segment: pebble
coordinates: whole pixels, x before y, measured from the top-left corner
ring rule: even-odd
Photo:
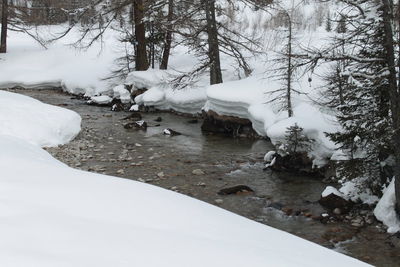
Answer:
[[[166,177],[165,176],[164,172],[160,172],[156,175],[160,178]]]
[[[215,203],[218,204],[222,204],[224,201],[221,199],[215,199]]]
[[[119,174],[125,174],[125,171],[122,169],[120,169],[116,172]]]
[[[199,169],[196,169],[192,171],[192,174],[197,175],[204,175],[205,174],[203,170]]]

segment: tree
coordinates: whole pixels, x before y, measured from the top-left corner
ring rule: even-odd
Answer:
[[[223,82],[222,75],[220,57],[220,52],[218,36],[217,22],[216,21],[215,0],[202,0],[203,7],[206,15],[206,19],[208,39],[208,50],[210,69],[210,84],[217,84]]]
[[[0,51],[0,53],[6,53],[7,51],[7,40],[8,22],[8,17],[9,11],[8,0],[2,0],[2,10],[1,25],[2,23],[1,32]]]
[[[132,0],[133,2],[135,32],[136,50],[136,57],[135,61],[136,65],[136,70],[138,71],[143,70],[147,70],[149,65],[148,64],[147,58],[146,35],[144,17],[145,12],[145,8],[143,0]]]
[[[164,69],[164,70],[168,68],[169,59],[172,46],[173,23],[174,15],[174,0],[168,0],[168,12],[167,23],[167,27],[165,35],[165,42],[163,50],[162,61],[161,59],[160,69]]]
[[[400,212],[400,147],[400,109],[399,74],[396,68],[400,67],[396,58],[399,48],[394,36],[398,34],[398,29],[394,29],[393,3],[388,0],[356,0],[346,1],[342,0],[349,13],[341,16],[340,27],[344,37],[340,42],[336,39],[329,48],[322,51],[314,51],[310,60],[314,66],[320,60],[331,62],[346,60],[348,64],[343,74],[351,88],[344,91],[343,96],[345,104],[339,107],[338,119],[344,130],[330,135],[333,140],[338,144],[347,155],[349,159],[340,167],[339,172],[342,178],[352,179],[356,178],[364,180],[364,185],[376,193],[380,193],[381,186],[394,176],[396,177],[396,185],[397,211]],[[345,40],[347,48],[340,53],[339,47],[343,45],[343,40]]]

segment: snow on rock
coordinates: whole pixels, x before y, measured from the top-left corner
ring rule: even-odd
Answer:
[[[106,95],[100,95],[102,96],[97,96],[91,97],[91,99],[87,102],[90,104],[92,103],[100,105],[106,105],[111,103],[113,99],[110,97]]]
[[[37,145],[48,147],[67,143],[73,139],[80,131],[81,121],[81,117],[75,112],[62,108],[49,105],[29,97],[4,91],[0,91],[0,135],[6,135],[20,138]]]
[[[385,224],[388,228],[387,232],[392,234],[400,231],[400,221],[396,213],[395,208],[396,202],[395,191],[395,187],[394,185],[395,179],[392,180],[388,187],[386,188],[382,197],[379,201],[374,211],[374,214],[377,219]]]
[[[136,105],[132,105],[129,110],[130,111],[139,111],[139,105],[135,104]]]
[[[326,197],[330,195],[331,194],[333,194],[342,198],[345,198],[346,200],[346,196],[345,196],[335,188],[331,186],[327,186],[325,190],[323,191],[321,195],[322,197]]]
[[[365,189],[364,182],[365,182],[365,178],[359,178],[349,181],[345,182],[339,190],[346,198],[350,199],[354,202],[360,201],[367,204],[374,204],[379,201],[378,197],[372,194],[372,193],[369,189]]]
[[[270,151],[266,153],[264,157],[264,161],[266,162],[270,162],[275,158],[276,152],[277,151]]]
[[[130,92],[126,89],[125,89],[124,85],[119,85],[113,88],[113,97],[116,99],[120,99],[122,103],[127,104],[131,102],[131,96]]]
[[[143,183],[75,170],[63,165],[37,146],[12,137],[0,135],[0,168],[2,172],[0,176],[0,188],[1,194],[0,213],[2,217],[0,221],[0,265],[9,267],[26,266],[70,266],[76,267],[97,266],[144,266],[148,267],[171,266],[177,267],[230,266],[234,267],[251,266],[255,267],[282,266],[305,267],[370,266],[357,260],[281,231],[271,228],[186,196]]]

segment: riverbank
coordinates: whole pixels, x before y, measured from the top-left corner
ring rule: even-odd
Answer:
[[[81,100],[71,99],[70,95],[58,91],[46,90],[13,90],[39,99],[45,102],[71,109],[79,113],[83,117],[82,131],[75,140],[64,146],[49,149],[53,156],[73,167],[145,182],[188,195],[215,205],[260,222],[294,234],[327,247],[335,249],[378,266],[394,266],[400,261],[398,253],[398,244],[374,224],[359,228],[336,222],[325,224],[306,216],[317,215],[324,212],[317,202],[321,192],[326,185],[318,180],[304,177],[262,171],[262,158],[266,150],[272,149],[272,145],[264,140],[232,139],[214,135],[202,135],[200,129],[201,120],[196,124],[188,123],[189,119],[166,113],[141,114],[150,126],[162,124],[158,127],[150,127],[145,131],[127,130],[123,128],[123,119],[129,114],[124,112],[110,112],[109,108],[88,106]],[[242,183],[253,189],[254,193],[226,195],[217,195],[221,189],[232,187]],[[182,136],[163,136],[163,128],[169,128],[182,132]],[[294,213],[287,215],[288,209],[292,209]],[[161,122],[154,122],[159,117],[163,118]]]

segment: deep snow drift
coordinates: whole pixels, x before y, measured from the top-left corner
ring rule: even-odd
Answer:
[[[75,112],[54,106],[45,104],[32,98],[10,92],[0,91],[0,135],[6,135],[20,138],[28,142],[45,147],[54,146],[67,143],[73,139],[80,131],[81,119],[79,115]]]

